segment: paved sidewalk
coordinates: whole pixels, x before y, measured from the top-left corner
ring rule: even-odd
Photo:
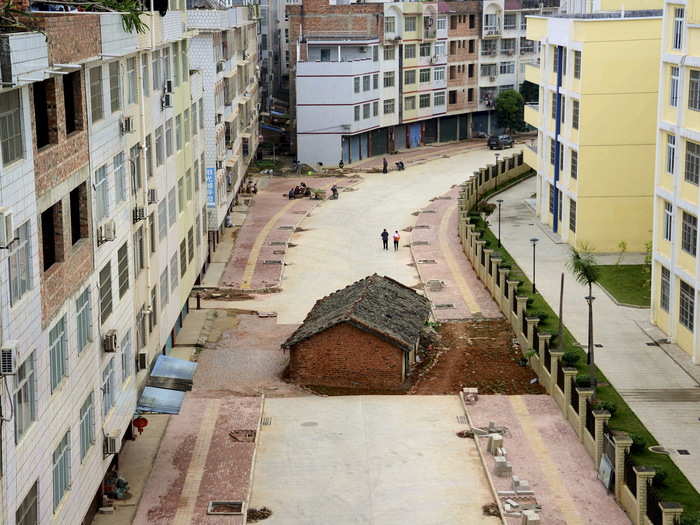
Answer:
[[[671,454],[671,458],[681,469],[695,487],[700,490],[700,426],[699,413],[700,390],[698,381],[693,377],[700,368],[691,366],[688,357],[672,345],[648,346],[654,332],[649,322],[649,310],[618,306],[602,289],[594,287],[594,331],[596,347],[596,363],[659,443],[666,448],[689,450],[689,455]],[[525,201],[535,192],[535,179],[529,179],[502,193],[497,198],[503,199],[501,218],[501,242],[531,280],[532,276],[532,249],[529,239],[534,236],[540,239],[537,245],[536,273],[538,290],[554,310],[558,309],[560,274],[565,271],[564,323],[579,343],[587,341],[587,288],[577,283],[565,267],[570,252],[567,244],[555,241],[556,237],[548,233]],[[492,216],[489,221],[495,226],[496,217]]]
[[[383,168],[383,158],[387,159],[390,171],[396,171],[395,162],[403,161],[406,166],[413,165],[441,157],[448,157],[455,154],[484,148],[487,139],[472,139],[463,141],[444,144],[437,144],[402,150],[395,154],[379,155],[347,165],[349,168],[366,170],[379,169]]]
[[[421,280],[425,286],[425,293],[431,301],[436,319],[440,321],[477,317],[498,318],[502,317],[501,312],[482,283],[477,277],[470,263],[460,248],[458,236],[458,215],[455,204],[461,187],[455,186],[447,193],[433,199],[417,216],[416,223],[410,235],[411,250]],[[430,285],[430,281],[438,281],[442,284],[437,288]]]

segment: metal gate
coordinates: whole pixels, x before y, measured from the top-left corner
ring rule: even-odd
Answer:
[[[440,142],[445,142],[454,141],[458,139],[458,127],[459,121],[457,117],[445,117],[439,120],[440,131],[439,134]]]

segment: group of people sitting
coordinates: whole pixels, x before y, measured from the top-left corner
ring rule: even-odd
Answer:
[[[311,189],[303,182],[296,186],[291,188],[288,193],[288,197],[290,200],[295,198],[307,196],[311,196]]]

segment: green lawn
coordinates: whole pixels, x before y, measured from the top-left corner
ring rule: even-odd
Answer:
[[[631,305],[647,307],[650,305],[650,277],[647,265],[600,265],[597,267],[600,272],[599,284],[605,288],[618,302]]]
[[[631,435],[639,435],[645,442],[645,448],[641,451],[633,453],[632,457],[636,464],[652,467],[665,472],[667,476],[664,486],[660,490],[664,499],[682,504],[685,510],[683,524],[700,524],[700,495],[669,457],[649,452],[647,447],[658,443],[633,412],[600,370],[596,368],[595,373],[599,386],[596,391],[596,398],[603,402],[613,402],[617,410],[608,425],[613,429],[627,432]],[[503,259],[502,265],[510,267],[508,279],[521,281],[516,295],[528,297],[527,310],[529,316],[537,317],[541,319],[538,325],[538,331],[556,334],[558,330],[558,317],[547,302],[538,294],[533,295],[531,283],[504,247],[497,248],[497,239],[486,223],[477,215],[471,215],[471,222],[477,225],[477,230],[483,232],[481,238],[487,241],[487,247],[495,249],[494,253]],[[572,352],[580,356],[576,366],[581,374],[588,374],[586,362],[586,354],[565,326],[560,349],[565,352]],[[551,342],[553,351],[559,343],[554,337]],[[646,304],[649,304],[649,292],[647,287]]]

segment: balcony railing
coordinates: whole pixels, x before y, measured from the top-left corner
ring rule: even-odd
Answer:
[[[483,31],[483,36],[489,36],[496,37],[501,35],[501,28],[498,26],[484,26]]]
[[[497,53],[496,49],[482,49],[481,52],[481,56],[495,56]]]

